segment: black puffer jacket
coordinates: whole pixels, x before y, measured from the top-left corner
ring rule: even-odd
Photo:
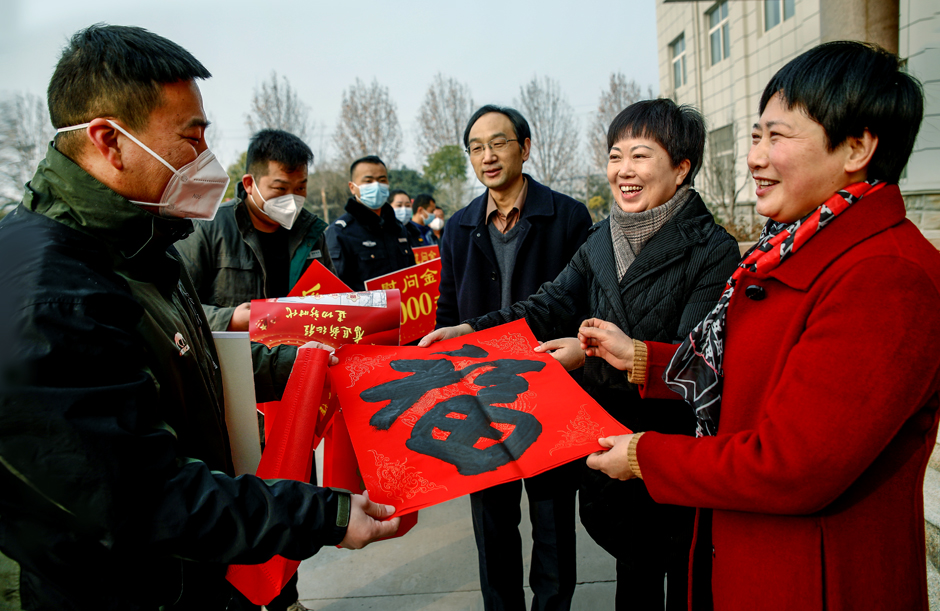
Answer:
[[[539,341],[575,336],[582,321],[593,316],[614,323],[632,338],[678,344],[714,306],[740,257],[736,241],[722,228],[717,226],[698,194],[692,192],[691,199],[646,244],[622,280],[618,282],[608,219],[596,224],[582,247],[553,282],[545,283],[535,295],[498,312],[467,321],[475,330],[483,329],[524,317]],[[582,521],[598,542],[620,559],[639,558],[638,546],[650,554],[661,553],[665,539],[690,539],[694,509],[656,505],[650,498],[641,479],[619,482],[599,472],[585,470],[580,496]],[[583,386],[611,415],[636,432],[648,430],[693,435],[695,419],[692,409],[682,400],[641,400],[636,387],[627,380],[627,374],[614,368],[598,357],[587,358],[583,371]]]
[[[24,609],[96,609],[217,608],[230,590],[224,579],[226,563],[258,563],[278,554],[300,560],[343,538],[347,495],[295,481],[266,482],[248,475],[234,479],[215,348],[191,283],[171,244],[192,230],[191,221],[161,218],[132,205],[51,147],[27,190],[23,204],[0,222],[0,454],[0,551],[20,563]]]

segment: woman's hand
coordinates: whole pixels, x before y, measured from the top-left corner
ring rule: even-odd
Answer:
[[[578,339],[572,337],[552,340],[541,344],[535,348],[535,352],[549,352],[568,372],[579,368],[584,365],[585,355]]]
[[[593,453],[587,457],[587,466],[593,469],[601,471],[612,478],[624,481],[638,477],[630,467],[628,459],[628,447],[633,436],[632,434],[601,438],[597,440],[601,446],[610,449]]]
[[[591,318],[583,322],[578,335],[582,349],[587,356],[594,356],[602,358],[618,370],[632,371],[633,367],[634,349],[632,339],[625,334],[615,324],[595,318]]]
[[[298,348],[299,350],[306,349],[320,349],[325,350],[330,353],[329,358],[329,364],[330,366],[338,364],[338,359],[335,355],[335,349],[331,346],[315,341],[309,341]]]
[[[433,343],[458,337],[474,332],[474,330],[469,324],[461,324],[453,327],[443,327],[433,331],[420,340],[417,347],[428,347]]]

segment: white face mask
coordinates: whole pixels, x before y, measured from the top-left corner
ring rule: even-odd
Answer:
[[[173,174],[164,189],[159,202],[144,202],[128,200],[139,205],[161,207],[161,216],[169,217],[213,220],[222,201],[230,179],[225,170],[208,148],[194,160],[178,170],[127,131],[109,119],[109,123],[171,170]],[[84,129],[90,124],[86,123],[81,125],[59,128],[56,133]]]
[[[428,224],[430,228],[435,231],[440,231],[444,226],[444,220],[438,217],[436,215],[432,221]]]
[[[394,208],[394,212],[397,219],[403,224],[407,223],[411,216],[411,210],[408,208]]]
[[[260,192],[260,186],[257,180],[253,178],[254,190],[259,196],[262,202],[263,206],[259,206],[255,203],[262,213],[286,229],[290,230],[301,212],[305,198],[298,195],[289,194],[266,200]],[[253,194],[248,195],[254,201]]]

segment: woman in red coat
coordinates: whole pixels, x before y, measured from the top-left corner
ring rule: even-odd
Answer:
[[[928,609],[922,488],[924,472],[936,438],[940,381],[940,255],[907,219],[897,182],[911,152],[923,113],[923,94],[917,81],[900,70],[896,56],[862,43],[838,42],[821,45],[792,60],[773,77],[763,94],[747,162],[756,184],[757,211],[770,219],[759,241],[733,274],[718,305],[680,345],[633,341],[609,323],[595,319],[584,322],[580,336],[584,350],[630,372],[644,397],[682,396],[695,408],[698,424],[697,438],[649,432],[600,440],[610,450],[590,456],[587,464],[621,480],[641,476],[656,502],[700,507],[691,561],[690,602],[692,608],[785,610]]]

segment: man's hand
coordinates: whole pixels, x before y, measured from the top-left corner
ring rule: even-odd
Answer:
[[[562,364],[567,371],[572,371],[583,366],[585,359],[585,354],[578,339],[572,337],[570,338],[562,338],[548,341],[541,344],[534,349],[537,352],[548,352],[558,361]]]
[[[228,331],[249,331],[250,313],[250,302],[245,302],[236,307],[233,313],[228,327]]]
[[[587,459],[587,466],[593,469],[601,471],[612,478],[624,481],[637,477],[630,467],[628,460],[628,447],[633,435],[629,434],[597,439],[601,446],[609,449],[605,451],[601,451],[590,454]]]
[[[362,494],[350,494],[351,503],[349,521],[346,534],[339,546],[349,549],[360,549],[374,541],[395,534],[399,528],[400,518],[396,517],[386,521],[381,521],[395,513],[395,507],[388,505],[380,505],[370,501],[367,491]]]
[[[583,322],[578,335],[582,349],[587,356],[594,356],[602,358],[618,370],[632,371],[633,367],[634,349],[632,339],[625,334],[615,324],[595,318],[591,318]]]
[[[338,364],[338,359],[335,355],[335,350],[332,346],[316,341],[309,341],[298,348],[298,350],[309,349],[321,349],[330,353],[329,360],[329,364],[330,366]]]
[[[461,324],[453,327],[443,327],[433,331],[420,340],[417,347],[428,347],[433,343],[458,337],[474,332],[473,328],[466,324]]]

